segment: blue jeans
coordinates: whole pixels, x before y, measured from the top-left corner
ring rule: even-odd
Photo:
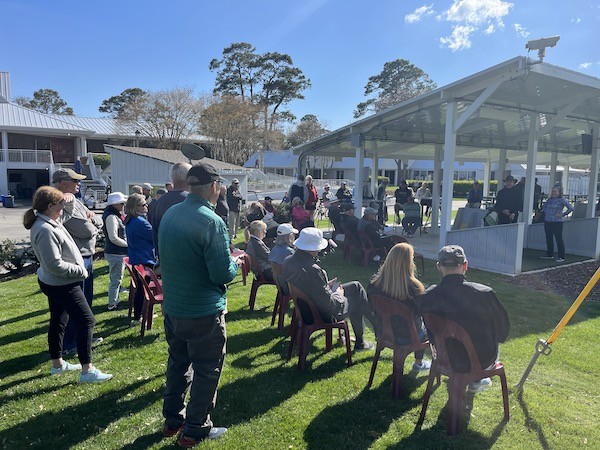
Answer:
[[[81,288],[88,304],[91,310],[93,298],[93,255],[88,257],[83,257],[85,267],[88,273],[88,277],[80,283]],[[70,351],[76,348],[76,328],[73,321],[69,320],[66,326],[63,342],[63,349]]]
[[[177,428],[185,424],[183,434],[196,439],[206,438],[213,425],[209,414],[215,406],[218,385],[226,352],[226,329],[224,312],[208,316],[190,319],[175,318],[165,314],[164,321],[166,338],[168,345],[168,358],[164,396],[163,413],[166,423],[171,428]],[[184,402],[188,390],[190,390],[190,399],[186,406]]]

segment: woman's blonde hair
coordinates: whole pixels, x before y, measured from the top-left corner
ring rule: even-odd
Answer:
[[[249,233],[255,236],[258,230],[266,231],[267,228],[266,223],[261,220],[256,220],[252,222],[251,222],[248,228],[249,228]]]
[[[416,266],[414,262],[414,251],[413,246],[407,243],[398,243],[389,252],[384,262],[378,271],[373,277],[371,281],[373,285],[381,290],[387,295],[399,301],[403,301],[421,294],[425,290],[424,285],[416,278]]]
[[[46,211],[51,204],[56,204],[63,200],[64,196],[61,191],[51,186],[43,186],[37,189],[33,197],[33,203],[31,208],[24,213],[23,224],[26,229],[31,229],[36,219],[35,211],[38,211],[42,213]]]
[[[134,193],[129,196],[125,205],[124,211],[127,217],[137,217],[143,215],[138,209],[138,206],[145,204],[146,200],[143,194]]]

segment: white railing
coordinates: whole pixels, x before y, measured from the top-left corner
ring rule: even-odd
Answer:
[[[52,164],[52,154],[50,150],[39,150],[17,149],[8,149],[8,162],[15,163],[29,163]]]

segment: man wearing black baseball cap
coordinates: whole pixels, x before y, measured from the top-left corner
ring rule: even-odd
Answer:
[[[200,162],[192,167],[187,174],[189,193],[184,201],[169,208],[162,218],[159,234],[159,243],[164,297],[163,304],[165,333],[169,349],[164,396],[163,414],[165,418],[163,432],[164,436],[174,436],[179,433],[178,443],[184,447],[191,447],[203,440],[217,438],[228,430],[223,427],[214,427],[210,416],[224,362],[226,337],[225,320],[227,284],[236,276],[238,268],[237,261],[230,256],[228,231],[224,221],[214,212],[223,179],[211,164]],[[190,363],[193,370],[193,379],[191,385],[187,382],[187,374]],[[191,389],[189,402],[184,405],[187,389]]]
[[[439,285],[431,285],[418,300],[418,308],[420,313],[431,313],[455,322],[464,328],[471,337],[478,357],[483,368],[494,366],[498,356],[498,344],[507,340],[509,329],[509,322],[507,313],[493,289],[485,285],[466,281],[465,274],[468,268],[468,262],[463,248],[457,245],[449,245],[444,247],[439,251],[437,267],[444,277]],[[448,351],[453,367],[460,371],[468,372],[470,369],[465,351],[463,347],[447,345]],[[472,392],[478,392],[485,389],[491,385],[491,379],[486,378],[468,386]],[[429,338],[435,342],[435,336],[428,332]]]

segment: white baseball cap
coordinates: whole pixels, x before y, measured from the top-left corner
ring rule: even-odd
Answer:
[[[297,234],[298,230],[294,228],[291,224],[287,223],[283,223],[278,226],[277,231],[277,235],[281,236],[286,235],[288,235],[292,233]]]

